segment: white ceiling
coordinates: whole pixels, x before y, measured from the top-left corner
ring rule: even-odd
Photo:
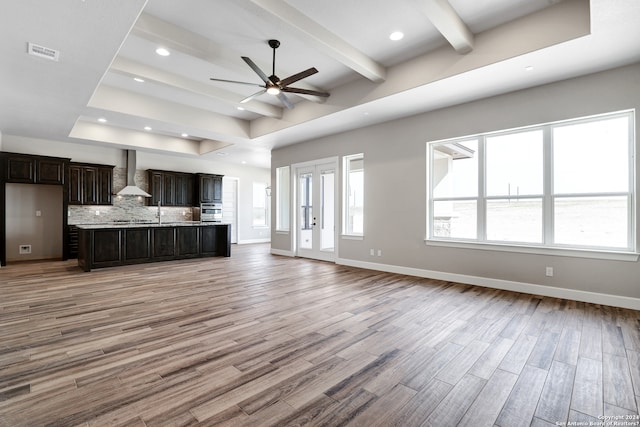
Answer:
[[[636,0],[405,0],[178,0],[22,0],[4,3],[0,23],[4,35],[0,39],[0,130],[3,134],[147,150],[264,167],[269,167],[272,148],[460,103],[640,61],[640,2]],[[264,94],[243,105],[238,102],[259,90],[260,79],[240,57],[249,56],[267,75],[271,75],[272,53],[268,39],[278,39],[282,43],[276,54],[276,73],[281,79],[315,66],[319,72],[290,86],[330,92],[329,99],[288,94],[296,108],[285,109],[276,97]],[[26,54],[29,41],[61,52],[57,62]],[[256,83],[256,86],[210,81],[210,77]],[[390,41],[389,33],[399,30],[406,34],[401,41]],[[163,58],[154,52],[159,45],[170,49],[171,55]],[[144,84],[132,80],[142,76]]]

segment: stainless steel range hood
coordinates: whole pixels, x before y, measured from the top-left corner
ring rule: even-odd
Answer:
[[[135,182],[136,162],[136,150],[127,150],[127,184],[122,190],[117,193],[118,196],[136,196],[151,197],[151,195],[136,186]]]

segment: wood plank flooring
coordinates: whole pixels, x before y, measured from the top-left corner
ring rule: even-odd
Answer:
[[[555,426],[574,421],[607,425],[602,419],[638,426],[638,397],[640,393],[640,312],[353,268],[327,263],[270,255],[267,244],[234,247],[232,257],[158,263],[82,272],[74,261],[16,264],[0,269],[0,426],[330,426]]]

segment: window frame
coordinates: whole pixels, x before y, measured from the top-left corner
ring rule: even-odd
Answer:
[[[566,256],[634,261],[638,259],[636,218],[637,208],[635,149],[636,144],[635,125],[635,109],[615,112],[498,131],[432,141],[426,143],[427,170],[426,177],[426,232],[425,241],[426,245],[444,246]],[[542,197],[542,240],[540,244],[535,243],[488,240],[486,232],[487,217],[486,202],[492,200],[505,198],[501,196],[486,196],[486,154],[485,150],[487,138],[530,131],[541,128],[543,136],[542,146],[543,170],[543,194],[518,196],[522,199]],[[622,117],[628,118],[628,192],[598,192],[571,194],[555,193],[553,187],[553,129],[558,127],[613,119]],[[554,206],[556,198],[577,197],[591,197],[619,196],[627,196],[627,247],[623,248],[554,243]],[[434,181],[434,146],[461,142],[478,139],[478,188],[477,195],[472,197],[434,197],[432,185]],[[440,236],[434,236],[434,203],[444,201],[476,200],[477,223],[476,238],[460,238]]]
[[[290,232],[291,216],[291,170],[290,166],[284,166],[276,168],[276,232],[286,233]]]
[[[364,191],[364,152],[345,156],[344,155],[342,164],[343,168],[343,178],[342,207],[342,238],[362,239],[364,236],[364,209],[365,205],[364,200],[365,196]],[[350,162],[354,160],[362,160],[363,186],[362,218],[363,226],[363,230],[361,233],[352,231],[349,226],[350,222],[349,219],[351,211],[350,206],[350,194],[349,190],[350,186]]]
[[[256,229],[261,228],[269,228],[269,214],[270,208],[269,197],[271,197],[267,195],[267,190],[268,184],[263,182],[253,182],[252,189],[252,228]],[[257,224],[256,221],[257,216],[256,215],[257,209],[264,209],[264,223]],[[264,205],[263,207],[255,205],[256,197],[256,196],[260,194],[264,197],[263,201]]]

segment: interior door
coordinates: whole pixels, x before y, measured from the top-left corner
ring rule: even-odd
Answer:
[[[329,261],[335,261],[335,252],[336,230],[335,224],[336,212],[336,172],[337,168],[335,162],[327,162],[297,168],[296,178],[297,182],[297,192],[296,196],[297,212],[296,222],[297,232],[297,256]]]

